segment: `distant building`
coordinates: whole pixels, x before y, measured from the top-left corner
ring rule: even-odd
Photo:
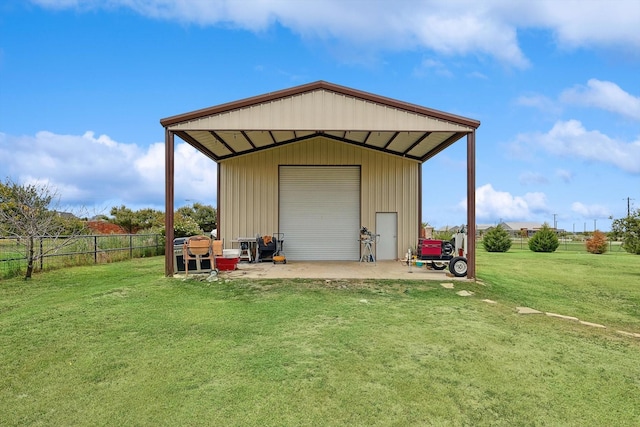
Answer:
[[[68,212],[56,211],[54,211],[59,217],[67,219],[77,219],[77,216],[72,213]]]
[[[520,237],[524,235],[526,237],[530,237],[543,227],[544,223],[534,222],[501,222],[499,225],[508,232],[514,237]],[[565,231],[562,229],[555,229],[557,235]]]
[[[435,230],[436,233],[456,233],[463,227],[458,225],[456,226],[445,226],[438,228],[440,229]]]
[[[476,227],[476,235],[479,237],[483,236],[486,233],[490,230],[496,227],[495,226],[494,224],[478,224]]]

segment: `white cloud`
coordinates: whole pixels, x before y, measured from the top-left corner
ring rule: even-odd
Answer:
[[[608,46],[617,45],[623,48],[628,48],[631,52],[640,45],[640,34],[637,30],[640,19],[640,8],[635,0],[616,0],[604,4],[600,1],[566,0],[559,2],[555,0],[538,0],[531,2],[517,2],[518,6],[513,8],[513,12],[520,14],[519,18],[514,18],[517,22],[521,22],[524,27],[541,27],[551,29],[555,35],[557,43],[563,48],[573,48],[595,46]],[[495,3],[503,3],[498,0]]]
[[[560,97],[562,102],[581,105],[603,109],[609,111],[640,121],[640,97],[629,94],[613,82],[603,81],[595,79],[590,79],[586,86],[580,85],[563,91]]]
[[[536,192],[527,193],[523,196],[514,196],[508,192],[495,190],[491,184],[486,184],[476,189],[476,217],[481,221],[502,219],[505,220],[526,220],[530,218],[535,214],[547,211],[546,200],[546,196],[544,193]],[[466,200],[462,200],[458,206],[466,208]]]
[[[601,205],[586,205],[580,202],[573,202],[571,208],[571,210],[584,218],[590,219],[595,218],[608,218],[611,214],[610,210],[606,207]]]
[[[585,129],[581,122],[576,120],[558,121],[549,132],[545,133],[520,134],[510,148],[511,152],[515,154],[528,152],[529,156],[532,151],[541,149],[553,155],[571,158],[577,158],[585,160],[610,164],[627,172],[635,174],[640,173],[640,139],[630,143],[616,140],[596,130],[589,131]]]
[[[336,0],[310,1],[254,0],[235,1],[231,0],[173,0],[31,0],[45,7],[86,9],[127,7],[146,17],[204,25],[230,25],[256,32],[265,31],[277,23],[306,38],[344,42],[367,48],[402,50],[420,47],[445,55],[485,54],[505,64],[517,67],[527,67],[529,62],[520,48],[517,38],[519,30],[538,29],[552,31],[560,47],[569,49],[594,46],[615,46],[633,51],[640,48],[640,11],[635,0],[617,0],[604,6],[598,1],[565,0],[561,2],[553,0],[541,0],[529,2],[516,2],[501,0],[466,0],[453,2],[446,0],[418,1],[414,0],[382,1],[354,1]]]
[[[164,143],[156,143],[146,148],[133,144],[120,143],[105,135],[95,136],[93,132],[87,132],[82,135],[61,135],[43,131],[33,136],[13,136],[0,133],[0,158],[12,160],[0,164],[0,175],[22,183],[32,182],[45,183],[57,189],[63,204],[88,207],[103,206],[107,202],[115,205],[124,204],[131,207],[152,207],[164,210]],[[215,205],[217,182],[216,164],[185,143],[177,143],[175,149],[175,201],[178,206],[189,200]]]

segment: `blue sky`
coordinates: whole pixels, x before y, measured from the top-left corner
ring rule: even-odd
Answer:
[[[570,231],[609,230],[611,217],[618,218],[627,214],[627,197],[633,208],[640,205],[640,6],[635,0],[543,0],[524,2],[501,0],[422,1],[330,0],[321,1],[269,0],[206,1],[202,0],[7,0],[0,5],[0,175],[22,183],[47,183],[58,189],[63,206],[105,213],[113,206],[164,208],[164,131],[158,122],[161,118],[319,80],[326,81],[480,120],[477,136],[477,221],[483,225],[503,221],[544,221]],[[437,227],[465,223],[466,141],[462,140],[423,165],[423,220]],[[176,207],[196,201],[216,205],[216,165],[179,140],[176,149]],[[197,164],[207,172],[196,181],[186,175],[186,165]]]

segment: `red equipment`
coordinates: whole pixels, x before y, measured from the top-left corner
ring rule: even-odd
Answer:
[[[461,227],[460,231],[458,231],[450,241],[431,239],[419,239],[417,247],[416,260],[427,261],[427,265],[436,270],[443,270],[448,266],[451,273],[457,277],[464,277],[467,273],[467,268],[466,249],[467,237],[465,228]],[[409,258],[408,262],[412,262]]]

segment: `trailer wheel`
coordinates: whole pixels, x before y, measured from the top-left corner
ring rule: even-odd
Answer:
[[[439,262],[431,262],[431,267],[435,270],[444,270],[447,266],[445,263]]]
[[[462,257],[456,257],[451,260],[449,265],[449,269],[452,274],[457,277],[462,277],[466,276],[467,272],[467,262],[466,258]]]

